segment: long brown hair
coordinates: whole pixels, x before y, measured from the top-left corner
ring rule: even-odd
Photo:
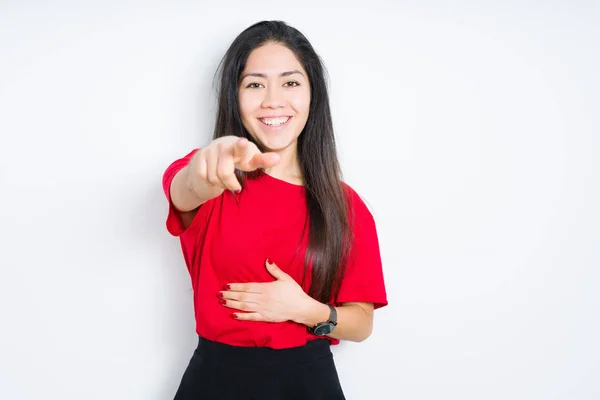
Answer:
[[[296,29],[281,21],[262,21],[247,28],[236,37],[221,61],[218,71],[218,109],[213,139],[228,135],[244,137],[257,144],[243,126],[239,110],[238,87],[240,77],[249,55],[254,49],[272,41],[285,46],[293,52],[307,73],[311,89],[311,97],[308,121],[298,139],[297,157],[306,188],[307,220],[309,228],[309,240],[305,260],[305,279],[308,266],[312,262],[311,284],[308,294],[319,301],[326,303],[336,299],[348,258],[353,238],[350,227],[350,215],[352,211],[342,179],[342,175],[337,153],[324,68],[322,61],[304,35]],[[251,178],[256,174],[235,171],[242,186],[245,178]]]

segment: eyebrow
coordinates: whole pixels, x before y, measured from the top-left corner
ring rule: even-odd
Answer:
[[[262,73],[254,73],[250,72],[252,73],[247,73],[242,76],[240,80],[242,80],[250,76],[262,78],[267,78],[267,75]],[[288,71],[284,72],[279,75],[280,77],[284,77],[289,76],[295,74],[299,74],[303,76],[305,75],[301,72],[297,70],[291,70],[293,71]]]

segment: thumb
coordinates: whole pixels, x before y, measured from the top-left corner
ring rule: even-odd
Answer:
[[[289,276],[289,275],[284,272],[274,263],[272,263],[268,258],[265,262],[266,267],[269,273],[278,280],[284,280],[290,277]]]

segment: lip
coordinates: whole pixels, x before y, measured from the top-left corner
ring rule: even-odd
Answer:
[[[259,117],[258,119],[262,126],[267,129],[272,130],[277,130],[286,127],[290,122],[293,118],[293,116],[285,115],[281,115],[279,116],[267,116]],[[284,118],[288,116],[288,120],[283,124],[276,126],[268,125],[263,122],[262,119],[279,118]]]

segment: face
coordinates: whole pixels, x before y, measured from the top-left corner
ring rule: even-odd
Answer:
[[[310,90],[308,77],[304,69],[291,50],[279,44],[268,43],[252,51],[248,57],[239,88],[239,97],[240,111],[243,124],[252,137],[263,145],[267,150],[282,152],[295,152],[298,138],[308,119],[310,102]]]

